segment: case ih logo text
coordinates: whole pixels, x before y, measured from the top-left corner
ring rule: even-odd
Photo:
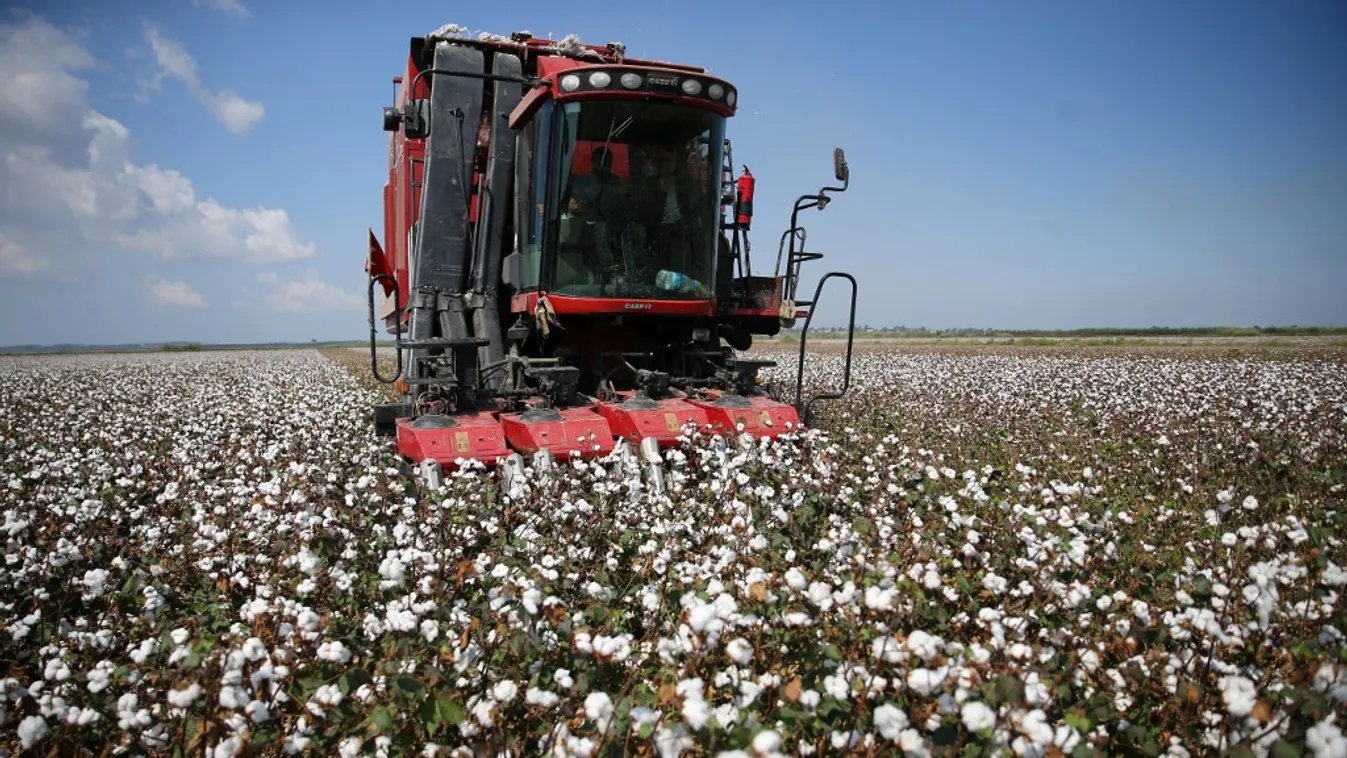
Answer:
[[[652,308],[652,303],[633,302],[629,302],[624,304],[624,308],[630,310],[648,310]]]
[[[669,87],[676,87],[679,83],[678,77],[674,76],[655,74],[648,74],[647,79],[651,85]]]

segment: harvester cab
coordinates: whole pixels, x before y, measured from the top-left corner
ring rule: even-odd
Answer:
[[[737,110],[735,86],[700,67],[628,58],[623,47],[537,39],[522,33],[473,39],[452,33],[412,37],[405,71],[395,79],[396,99],[382,114],[389,137],[383,244],[370,230],[367,260],[371,367],[378,381],[396,384],[401,401],[373,407],[376,433],[393,436],[403,460],[436,486],[446,471],[470,461],[504,466],[508,478],[523,472],[526,456],[545,466],[558,457],[615,457],[647,467],[649,481],[660,487],[660,449],[677,444],[686,426],[771,437],[803,428],[814,400],[840,397],[848,387],[857,283],[848,273],[826,273],[811,300],[796,299],[801,265],[822,256],[805,251],[799,211],[828,204],[829,194],[845,191],[850,173],[841,149],[834,151],[837,184],[797,200],[772,276],[754,274],[749,245],[754,179],[746,167],[737,181],[726,123]],[[835,277],[850,283],[850,316],[842,390],[804,398],[804,339],[824,283]],[[774,364],[746,356],[755,335],[775,335],[804,317],[794,404],[766,392],[757,372]],[[380,370],[375,342],[379,325],[395,337],[394,371]]]

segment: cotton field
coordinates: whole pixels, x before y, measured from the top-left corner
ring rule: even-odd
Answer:
[[[668,455],[669,489],[657,497],[620,466],[574,462],[534,475],[524,489],[504,493],[485,470],[458,471],[435,493],[403,480],[389,441],[370,434],[368,365],[358,352],[278,351],[0,358],[4,559],[0,589],[0,747],[33,753],[269,755],[1018,755],[1347,755],[1347,623],[1342,501],[1347,480],[1347,365],[1339,356],[1291,352],[1241,357],[1168,351],[867,351],[856,356],[848,398],[820,404],[817,428],[770,444],[744,437],[723,447],[697,433]],[[811,357],[811,383],[822,390],[841,378],[841,356],[834,351]],[[784,352],[774,378],[794,380],[793,360]]]

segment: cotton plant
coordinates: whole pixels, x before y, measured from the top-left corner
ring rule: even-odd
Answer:
[[[0,357],[0,423],[4,429],[0,643],[13,666],[0,680],[1,748],[45,750],[62,743],[161,755],[184,743],[225,755],[246,744],[292,753],[470,755],[483,751],[581,756],[648,745],[656,755],[937,754],[951,744],[960,752],[1192,755],[1244,746],[1258,756],[1294,750],[1332,756],[1344,743],[1336,715],[1347,702],[1340,484],[1321,472],[1342,469],[1346,378],[1335,363],[1310,357],[1214,360],[1191,355],[1081,355],[1034,352],[857,354],[849,398],[819,407],[820,424],[773,440],[689,428],[665,457],[671,486],[657,494],[612,461],[565,461],[503,494],[484,466],[451,471],[435,493],[403,478],[387,441],[370,435],[367,356],[355,351]],[[841,378],[841,355],[823,353],[807,365],[807,381],[822,388]],[[768,378],[794,377],[790,353]]]

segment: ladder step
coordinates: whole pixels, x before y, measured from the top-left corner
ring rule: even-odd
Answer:
[[[453,377],[432,377],[428,378],[404,379],[403,381],[410,386],[449,386],[457,384],[457,379]]]
[[[400,343],[402,347],[413,349],[472,347],[479,347],[489,345],[490,341],[485,338],[464,338],[462,339],[438,339],[404,340]]]

